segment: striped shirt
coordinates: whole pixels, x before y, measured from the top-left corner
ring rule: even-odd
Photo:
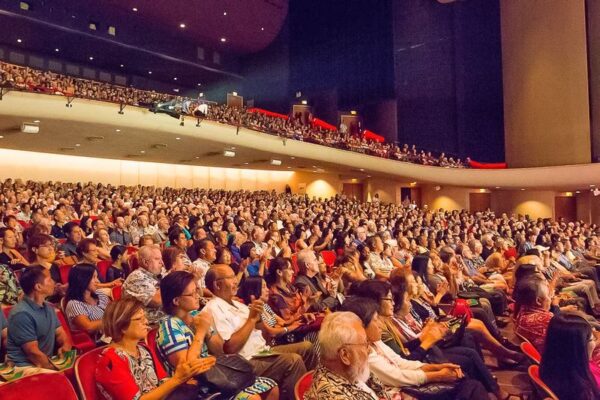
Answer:
[[[74,325],[73,321],[75,317],[82,315],[86,316],[91,321],[101,320],[104,314],[105,309],[110,300],[106,295],[100,292],[96,292],[98,299],[98,303],[93,305],[77,300],[69,300],[65,308],[65,312],[71,329],[77,330],[79,328]]]

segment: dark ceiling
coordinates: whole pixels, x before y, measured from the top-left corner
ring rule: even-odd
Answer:
[[[195,87],[200,83],[204,85],[224,80],[240,79],[240,58],[264,49],[276,38],[288,14],[288,0],[179,0],[175,1],[157,0],[24,0],[30,10],[23,10],[21,0],[1,0],[0,5],[0,43],[26,52],[54,57],[67,61],[130,75],[140,76],[160,82],[169,82],[180,87]],[[111,26],[115,28],[116,35],[108,34]],[[90,24],[95,24],[96,30],[90,29]]]

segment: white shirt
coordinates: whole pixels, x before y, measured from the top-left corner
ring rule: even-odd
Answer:
[[[387,386],[398,387],[414,385],[418,386],[426,383],[426,373],[420,369],[424,365],[422,362],[404,359],[397,354],[380,340],[374,343],[369,353],[368,360],[370,371]]]
[[[211,265],[209,261],[199,258],[191,264],[192,272],[198,277],[197,284],[198,288],[202,289],[206,288],[205,279],[206,274],[209,269]]]
[[[232,305],[220,298],[215,296],[208,302],[202,312],[208,312],[212,314],[215,328],[225,342],[245,324],[249,316],[249,308],[245,305],[232,299]],[[247,359],[250,359],[266,347],[266,342],[262,335],[261,331],[254,328],[243,347],[238,354]]]

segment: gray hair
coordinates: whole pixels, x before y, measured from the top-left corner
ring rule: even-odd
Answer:
[[[300,270],[302,273],[306,272],[306,266],[308,262],[308,258],[310,254],[314,254],[316,257],[316,255],[313,250],[307,249],[302,249],[304,250],[300,250],[297,254],[297,265]]]
[[[337,354],[339,350],[344,344],[353,343],[357,343],[361,338],[358,331],[352,328],[352,325],[363,326],[360,319],[354,312],[335,312],[326,316],[323,321],[319,333],[318,338],[321,348],[321,356],[322,360],[333,360],[337,359]]]

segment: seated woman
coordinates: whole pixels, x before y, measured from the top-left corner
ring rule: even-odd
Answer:
[[[174,246],[166,247],[162,252],[162,258],[165,268],[168,272],[181,271],[186,271],[191,272],[190,266],[186,265],[184,261],[186,259],[184,250],[178,247]]]
[[[238,291],[238,296],[243,300],[245,304],[250,304],[255,299],[260,299],[265,303],[263,313],[261,316],[262,323],[260,327],[265,337],[272,345],[289,343],[303,340],[308,333],[315,333],[306,339],[312,342],[316,342],[316,336],[319,327],[315,327],[312,331],[308,330],[296,331],[300,327],[305,326],[305,323],[314,321],[312,314],[306,314],[306,317],[295,319],[289,322],[277,315],[268,304],[269,296],[269,292],[266,282],[260,277],[250,277],[245,279]]]
[[[185,271],[174,271],[161,280],[161,296],[163,307],[168,316],[160,322],[156,340],[160,356],[168,372],[172,374],[183,364],[190,361],[213,358],[208,353],[218,355],[223,354],[223,340],[213,327],[212,316],[208,313],[199,313],[199,293],[194,275]],[[277,384],[268,378],[258,377],[253,386],[241,390],[234,398],[238,400],[247,399],[259,399],[263,398],[271,400],[278,399],[279,395]]]
[[[13,229],[6,227],[2,227],[0,230],[0,244],[1,248],[0,259],[0,264],[8,265],[13,270],[19,270],[29,265],[29,263],[21,253],[17,249],[17,235]]]
[[[115,400],[155,400],[164,399],[171,395],[176,395],[179,390],[186,391],[187,381],[211,368],[215,362],[214,357],[184,361],[178,365],[171,377],[161,382],[162,376],[157,376],[157,370],[152,356],[148,348],[142,343],[146,338],[149,329],[142,303],[133,298],[124,298],[110,304],[105,311],[102,323],[106,334],[112,338],[112,344],[104,350],[97,364],[95,376],[98,387],[105,398]]]
[[[108,231],[103,228],[94,232],[92,237],[96,240],[98,253],[98,257],[102,260],[111,260],[110,251],[114,245],[110,241],[110,237]]]
[[[71,270],[69,274],[69,285],[65,299],[65,313],[69,322],[71,329],[86,331],[94,336],[98,336],[102,329],[102,319],[106,308],[110,300],[106,295],[101,292],[97,291],[97,284],[99,283],[95,266],[88,264],[77,264]]]
[[[571,314],[555,315],[550,321],[547,332],[546,344],[540,366],[540,377],[561,400],[595,400],[600,399],[600,368],[595,363],[591,363],[590,359],[597,342],[597,332],[593,331],[589,323],[579,315]]]
[[[378,319],[378,305],[373,299],[356,296],[345,301],[341,310],[352,312],[360,318],[366,331],[369,344],[369,354],[368,361],[370,371],[388,387],[391,395],[408,386],[420,386],[430,383],[439,382],[454,383],[453,388],[437,395],[429,394],[422,396],[429,400],[440,399],[484,399],[488,397],[486,391],[480,383],[471,379],[465,379],[460,366],[453,363],[431,364],[405,359],[398,355],[381,340],[382,333]],[[419,394],[406,390],[412,397],[420,398]]]
[[[335,270],[340,270],[342,282],[345,289],[348,291],[353,283],[365,281],[367,279],[359,263],[359,254],[357,250],[353,249],[348,249],[344,255],[337,257],[334,267]]]
[[[129,254],[126,246],[120,245],[116,245],[111,248],[110,255],[112,261],[112,265],[109,268],[106,273],[106,282],[112,282],[118,279],[125,279],[129,273],[129,266],[128,262],[129,258]]]
[[[301,293],[292,283],[294,274],[294,271],[290,261],[281,257],[277,257],[271,261],[267,275],[265,279],[270,291],[269,301],[268,302],[273,311],[289,324],[300,319],[316,301],[316,297],[309,296],[307,291]]]
[[[264,276],[267,258],[270,250],[269,246],[260,257],[257,253],[253,242],[247,241],[241,245],[240,250],[241,262],[238,274],[243,273],[244,276]]]

